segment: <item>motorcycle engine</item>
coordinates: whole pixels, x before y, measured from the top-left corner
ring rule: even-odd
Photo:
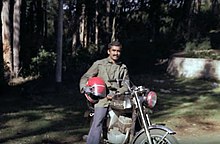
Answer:
[[[126,133],[126,129],[131,127],[132,123],[132,119],[128,117],[123,116],[119,116],[118,122],[117,126],[118,125],[120,131],[124,133]]]
[[[111,143],[115,143],[113,144],[119,143],[123,143],[124,140],[125,142],[126,136],[126,132],[128,132],[129,131],[132,124],[132,119],[128,117],[123,116],[119,116],[118,120],[117,120],[112,129],[109,130],[108,135],[108,141]]]
[[[107,135],[108,139],[108,142],[115,144],[119,144],[123,143],[124,139],[125,141],[126,135],[120,132],[118,128],[115,127],[109,131]]]

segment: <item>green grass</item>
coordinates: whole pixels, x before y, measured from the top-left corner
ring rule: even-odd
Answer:
[[[56,88],[54,86],[44,82],[40,82],[33,90],[32,87],[35,83],[15,87],[11,87],[5,90],[4,95],[1,95],[0,108],[0,143],[6,143],[10,144],[19,143],[29,143],[33,144],[52,143],[77,143],[81,140],[81,136],[88,132],[88,125],[84,119],[83,114],[86,109],[85,100],[83,96],[78,92],[78,87],[74,87],[71,89],[64,86],[61,91],[56,91]]]
[[[189,79],[172,79],[174,80],[166,79],[166,85],[161,86],[157,88],[159,97],[157,106],[153,115],[153,120],[157,123],[168,123],[171,127],[175,129],[182,125],[186,125],[185,128],[189,127],[193,124],[197,125],[199,130],[199,125],[203,123],[215,123],[219,124],[220,112],[220,104],[219,106],[220,98],[220,88],[217,82],[214,81]],[[161,92],[161,88],[169,90],[167,93]]]
[[[44,81],[42,82],[33,82],[14,87],[7,88],[3,95],[1,95],[0,108],[0,143],[12,144],[17,143],[39,144],[46,143],[58,144],[67,143],[81,143],[83,135],[87,133],[89,128],[89,122],[82,116],[87,108],[84,96],[79,93],[78,86],[78,80],[67,83],[63,83],[62,89],[58,91],[53,84]],[[195,118],[201,119],[200,122],[207,119],[217,121],[220,119],[220,108],[219,104],[220,100],[220,87],[216,86],[216,82],[204,80],[182,79],[177,79],[164,75],[153,76],[145,75],[132,76],[132,78],[136,84],[145,85],[158,93],[158,102],[154,110],[152,117],[154,122],[164,122],[169,124],[167,125],[180,125],[179,121],[172,121],[177,119],[192,120]]]
[[[41,143],[44,141],[53,141],[57,143],[61,143],[63,141],[67,138],[73,136],[73,135],[80,136],[88,130],[85,129],[82,116],[83,112],[79,111],[70,108],[60,108],[51,106],[44,108],[40,107],[32,108],[32,110],[21,110],[14,112],[9,112],[1,115],[1,120],[0,141],[6,143],[26,143],[24,142],[31,143]],[[75,129],[79,130],[76,134]]]

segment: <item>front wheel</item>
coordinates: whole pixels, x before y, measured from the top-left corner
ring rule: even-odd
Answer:
[[[173,135],[167,134],[167,132],[160,129],[151,129],[150,132],[153,144],[178,144],[177,140],[176,139]],[[148,139],[144,131],[143,130],[140,134],[139,132],[139,136],[138,136],[133,140],[132,144],[149,144]]]

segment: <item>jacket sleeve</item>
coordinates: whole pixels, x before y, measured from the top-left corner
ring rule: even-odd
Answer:
[[[127,81],[129,84],[129,76],[128,72],[127,67],[124,67],[123,69],[123,73],[122,71],[123,75],[122,76],[123,80]],[[122,83],[121,86],[117,91],[122,94],[126,92],[127,90],[128,92],[128,88],[126,84]]]
[[[82,92],[83,87],[85,87],[87,82],[89,78],[96,76],[97,76],[98,72],[98,64],[99,63],[95,62],[93,64],[81,78],[80,81],[80,92]]]

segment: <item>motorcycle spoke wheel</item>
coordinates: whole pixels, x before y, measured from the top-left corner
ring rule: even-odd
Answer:
[[[160,139],[162,139],[161,136],[155,136],[155,134],[152,138],[153,142],[153,144],[159,144],[157,143],[162,144],[172,144],[169,142],[170,141],[165,138],[162,140]]]
[[[150,130],[152,141],[153,144],[178,144],[177,140],[176,139],[173,135],[169,135],[169,133],[164,139],[164,137],[166,134],[166,132],[162,130],[157,129],[154,129]],[[148,139],[146,136],[146,135],[143,131],[133,142],[133,144],[149,144]]]

